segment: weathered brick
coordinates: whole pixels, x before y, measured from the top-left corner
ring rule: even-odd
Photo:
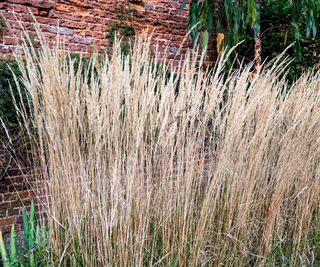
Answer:
[[[29,14],[31,12],[33,13],[31,14],[38,15],[38,9],[33,7],[27,6],[25,6],[21,4],[14,4],[12,5],[8,5],[7,8],[8,10],[13,11],[18,13],[22,13]]]
[[[21,214],[20,208],[13,208],[9,210],[8,211],[7,217],[8,216],[17,216]]]
[[[76,35],[74,36],[69,40],[72,42],[83,44],[88,45],[92,43],[92,38],[90,37],[84,37]]]
[[[56,4],[56,0],[7,0],[8,2],[21,4],[25,4],[30,5],[35,7],[39,7],[48,9],[53,8]]]
[[[24,191],[22,192],[18,192],[19,198],[23,200],[24,202],[24,200],[28,200],[32,199],[36,197],[36,195],[35,191],[31,189],[31,190]]]
[[[108,13],[106,10],[96,9],[92,9],[91,11],[90,9],[90,14],[97,17],[97,16],[100,17],[105,17],[109,14]]]
[[[3,2],[1,3],[0,4],[0,10],[5,10],[3,9],[7,8],[8,4]]]
[[[23,191],[28,189],[31,187],[27,184],[29,183],[22,183],[20,184],[13,184],[8,186],[7,189],[9,192],[16,191]]]
[[[48,25],[57,26],[58,22],[58,19],[54,18],[44,17],[37,17],[36,20],[37,18],[37,22],[43,24]]]
[[[62,35],[73,35],[74,33],[75,32],[71,29],[62,27],[50,26],[49,29],[50,32],[53,33],[58,33]]]
[[[68,28],[77,29],[83,29],[87,28],[88,24],[84,22],[76,22],[68,20],[63,20],[60,25],[61,26]]]
[[[12,225],[14,222],[14,217],[6,217],[4,218],[0,218],[0,228],[5,226]]]
[[[92,36],[97,39],[105,39],[106,37],[106,33],[104,32],[98,32],[94,31],[96,32],[92,32]]]
[[[23,175],[27,173],[27,169],[18,167],[11,167],[8,171],[8,175],[10,176],[14,176]]]
[[[89,28],[93,31],[101,31],[99,32],[103,31],[106,31],[107,29],[108,28],[104,25],[94,24],[89,24]]]
[[[4,178],[4,179],[0,181],[0,185],[5,185],[20,184],[26,181],[27,180],[27,176],[19,175],[17,176],[8,176]],[[6,38],[8,38],[7,36]]]
[[[49,10],[39,10],[38,13],[38,15],[44,17],[48,17],[49,15]]]
[[[100,40],[95,39],[94,41],[94,45],[99,46],[108,46],[110,44],[108,40],[106,39],[101,39],[103,40],[99,39]]]

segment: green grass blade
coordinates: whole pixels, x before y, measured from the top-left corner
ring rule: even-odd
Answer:
[[[30,265],[31,267],[35,266],[34,248],[35,234],[35,206],[33,200],[31,204],[30,215],[30,219],[29,223],[30,227],[29,236],[29,240],[30,258]]]
[[[0,233],[0,252],[3,263],[3,267],[10,267],[10,266],[7,256],[6,250],[3,239],[1,230]]]
[[[29,227],[28,218],[25,210],[23,210],[22,213],[23,224],[24,234],[24,241],[26,248],[29,248]]]
[[[41,255],[42,251],[43,243],[41,239],[41,234],[39,224],[37,224],[36,229],[35,241],[35,245],[37,249],[36,256],[36,260],[37,262],[41,261]]]
[[[10,246],[10,258],[11,266],[18,266],[17,250],[15,228],[13,224],[11,229]]]

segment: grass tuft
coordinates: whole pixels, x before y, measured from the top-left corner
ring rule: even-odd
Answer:
[[[293,265],[320,261],[319,241],[315,240],[319,227],[320,165],[320,100],[320,73],[306,73],[290,87],[280,75],[285,63],[266,69],[252,81],[248,79],[250,68],[233,72],[226,76],[223,72],[223,64],[219,64],[210,72],[201,67],[198,58],[191,51],[174,72],[169,63],[156,66],[157,58],[150,55],[150,39],[137,40],[127,55],[121,54],[120,42],[115,42],[112,55],[99,62],[94,55],[86,65],[77,63],[60,47],[50,50],[44,41],[39,51],[26,42],[23,48],[23,56],[16,56],[22,75],[21,80],[30,98],[31,116],[24,113],[25,108],[18,107],[22,121],[33,139],[40,179],[45,181],[50,242],[62,265],[83,266],[236,266],[285,264],[288,260]]]

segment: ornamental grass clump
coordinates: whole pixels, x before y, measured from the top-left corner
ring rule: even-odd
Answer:
[[[33,140],[35,162],[40,180],[45,182],[46,199],[45,206],[49,228],[49,240],[60,265],[71,266],[235,266],[289,264],[294,266],[311,264],[320,259],[319,234],[320,158],[320,73],[307,73],[289,87],[282,72],[286,63],[279,63],[264,70],[251,81],[248,78],[251,67],[225,74],[222,63],[218,63],[212,71],[205,69],[195,52],[189,51],[175,70],[168,61],[158,65],[157,53],[151,55],[149,39],[136,40],[127,55],[122,55],[119,42],[114,43],[112,55],[92,56],[89,61],[75,62],[61,44],[51,50],[41,36],[41,48],[35,49],[26,37],[22,52],[17,58],[22,74],[20,78],[27,91],[31,112],[30,116],[24,112],[29,107],[17,104],[21,122]]]

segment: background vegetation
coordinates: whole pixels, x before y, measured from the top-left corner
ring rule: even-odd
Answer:
[[[18,100],[19,96],[14,78],[14,73],[18,78],[20,75],[20,71],[16,62],[10,62],[6,60],[0,60],[0,116],[3,121],[8,125],[13,126],[17,124],[17,120],[16,111],[13,103],[12,92]]]
[[[266,59],[270,59],[278,55],[287,47],[295,41],[295,44],[289,53],[291,57],[296,59],[290,69],[289,79],[293,79],[301,75],[302,71],[316,66],[319,61],[319,38],[317,38],[318,28],[318,22],[320,11],[320,0],[298,0],[294,1],[280,0],[239,0],[235,1],[227,0],[223,1],[207,0],[192,0],[189,9],[189,27],[191,30],[191,36],[194,41],[199,32],[202,47],[204,48],[211,42],[217,43],[218,54],[226,48],[231,48],[239,42],[245,39],[245,43],[238,47],[237,51],[239,60],[247,62],[255,60],[255,65],[256,71],[261,68],[261,62]],[[187,1],[183,1],[181,8],[184,8]]]

